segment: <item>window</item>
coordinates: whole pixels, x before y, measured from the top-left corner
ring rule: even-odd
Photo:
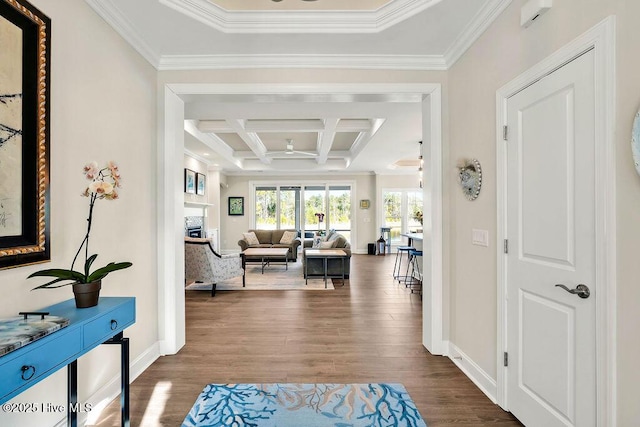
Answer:
[[[401,234],[408,232],[416,232],[422,229],[422,225],[416,217],[416,213],[423,211],[423,192],[420,190],[383,190],[383,204],[382,209],[383,227],[387,227],[391,229],[391,247],[401,245],[403,240]]]
[[[254,210],[255,229],[291,229],[304,230],[308,232],[325,232],[331,229],[335,229],[349,239],[351,234],[352,200],[352,185],[315,184],[306,186],[290,185],[254,185],[255,205]]]
[[[277,191],[276,187],[256,187],[255,194],[255,224],[257,229],[278,229],[277,218]]]

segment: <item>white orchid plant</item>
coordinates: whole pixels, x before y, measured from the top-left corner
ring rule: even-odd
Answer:
[[[130,267],[133,263],[127,262],[112,262],[91,272],[91,267],[98,254],[89,255],[89,241],[93,216],[93,211],[96,201],[101,199],[114,200],[118,198],[118,193],[117,189],[121,187],[121,178],[118,167],[114,162],[110,161],[101,169],[95,161],[84,166],[83,172],[87,180],[91,181],[81,195],[89,198],[89,214],[87,220],[87,230],[83,240],[74,257],[70,269],[48,269],[35,272],[28,277],[51,277],[55,279],[32,289],[51,288],[57,288],[73,284],[91,283],[102,279],[112,272]],[[74,271],[74,265],[84,246],[85,253],[84,271]]]

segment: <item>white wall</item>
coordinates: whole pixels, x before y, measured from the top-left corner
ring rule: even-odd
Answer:
[[[131,340],[131,360],[134,361],[157,341],[157,315],[155,213],[155,126],[156,72],[81,0],[30,0],[52,20],[51,119],[51,263],[0,271],[0,317],[15,316],[18,311],[38,309],[73,297],[70,287],[53,290],[29,291],[42,281],[26,278],[30,273],[43,268],[68,268],[84,234],[88,207],[87,199],[79,196],[86,183],[81,172],[85,162],[114,160],[120,164],[123,181],[120,200],[96,203],[90,249],[100,255],[96,262],[131,261],[134,267],[112,274],[103,280],[102,296],[136,296],[137,323],[124,332]],[[81,401],[85,401],[109,381],[119,376],[119,352],[114,346],[101,346],[79,360],[79,388]],[[18,397],[13,401],[63,404],[66,400],[66,370],[62,370]],[[0,426],[34,426],[53,425],[64,417],[59,414],[12,414],[0,412]]]
[[[630,150],[630,135],[633,117],[640,104],[640,81],[636,72],[640,67],[640,26],[636,25],[640,12],[640,3],[636,0],[567,0],[554,2],[553,8],[528,29],[522,29],[519,24],[519,12],[524,0],[515,0],[449,72],[450,169],[461,158],[476,157],[483,165],[483,190],[475,202],[468,202],[462,195],[454,179],[449,186],[451,209],[451,323],[450,340],[492,377],[496,379],[496,258],[495,241],[496,231],[495,94],[499,88],[612,13],[617,15],[617,134],[616,139],[617,161],[617,226],[618,284],[617,376],[618,420],[620,426],[637,425],[640,419],[640,407],[637,403],[637,385],[640,381],[640,370],[636,367],[640,355],[640,343],[637,332],[640,328],[640,287],[638,283],[640,268],[637,258],[640,235],[640,177],[635,173]],[[489,229],[491,246],[487,248],[470,245],[471,228]]]

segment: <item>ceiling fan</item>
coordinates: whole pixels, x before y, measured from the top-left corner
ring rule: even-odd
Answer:
[[[304,151],[299,151],[294,149],[293,140],[291,139],[287,139],[286,150],[287,151],[278,151],[270,152],[265,155],[270,156],[278,156],[283,154],[288,155],[292,155],[296,154],[314,157],[317,157],[317,153],[308,152]]]

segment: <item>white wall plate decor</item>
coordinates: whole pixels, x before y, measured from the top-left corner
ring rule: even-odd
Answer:
[[[459,166],[459,179],[462,190],[467,199],[471,201],[475,200],[479,195],[482,183],[482,174],[480,162],[476,159],[469,160],[466,160],[462,166]]]

